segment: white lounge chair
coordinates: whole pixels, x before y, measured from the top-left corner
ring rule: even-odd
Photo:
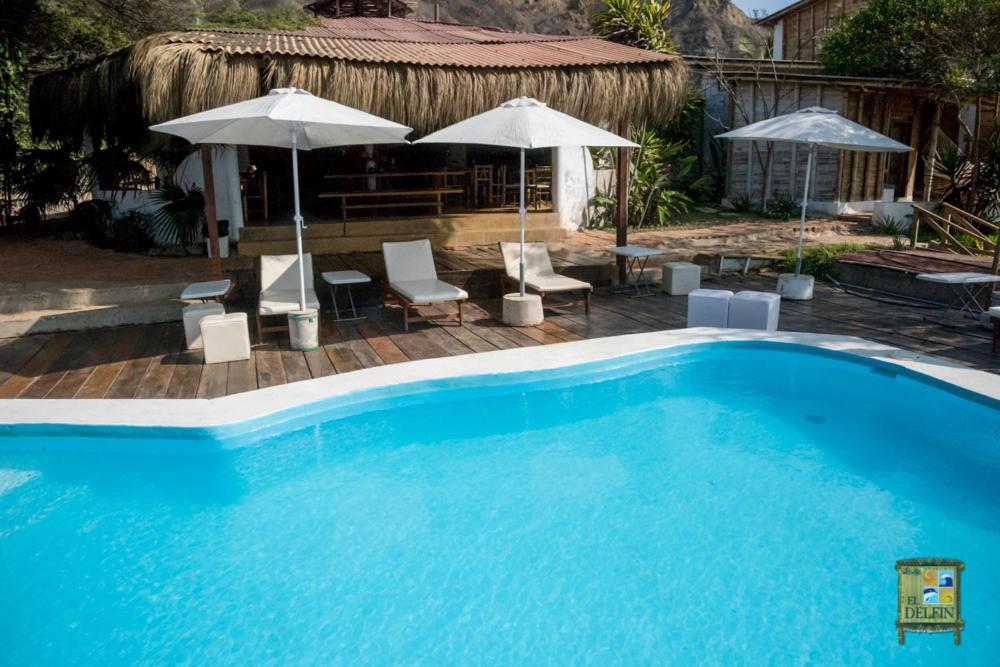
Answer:
[[[544,298],[549,294],[573,292],[581,292],[584,298],[585,312],[589,314],[592,287],[590,283],[555,273],[545,243],[536,242],[525,244],[525,287]],[[520,244],[515,242],[500,242],[499,247],[504,260],[505,275],[501,277],[501,287],[504,292],[519,289],[520,277]]]
[[[408,331],[409,322],[440,320],[444,318],[434,317],[410,316],[410,309],[416,306],[424,306],[455,301],[458,308],[458,323],[463,323],[462,302],[469,298],[466,291],[438,279],[429,240],[424,239],[415,241],[383,243],[383,253],[387,276],[384,288],[386,302],[393,299],[403,307],[404,330]]]
[[[265,255],[260,258],[261,289],[257,314],[258,341],[266,333],[287,331],[287,319],[283,325],[263,326],[263,319],[278,316],[286,316],[289,312],[299,310],[299,272],[297,255]],[[305,253],[303,257],[304,272],[306,283],[306,307],[320,309],[320,304],[313,285],[314,280],[310,253]]]

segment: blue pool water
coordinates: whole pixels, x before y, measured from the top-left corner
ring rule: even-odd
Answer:
[[[252,424],[256,431],[183,441],[184,432],[12,430],[0,441],[0,664],[465,664],[474,663],[839,664],[1000,664],[1000,407],[869,363],[795,347],[760,344],[713,344],[503,382],[487,378],[413,388],[404,396],[373,395],[347,408],[327,405],[289,422]],[[924,556],[963,559],[963,645],[955,647],[950,635],[908,635],[905,647],[896,645],[896,559]]]

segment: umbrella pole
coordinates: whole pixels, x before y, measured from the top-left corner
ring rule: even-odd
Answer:
[[[519,278],[520,295],[525,297],[525,235],[526,219],[525,196],[525,151],[522,147],[520,151],[520,177],[519,200],[520,243]]]
[[[302,233],[303,221],[300,210],[299,178],[297,153],[298,129],[293,129],[291,134],[292,144],[292,162],[294,206],[294,219],[296,230],[297,253],[300,283],[300,310],[306,310],[304,261]]]
[[[799,275],[801,270],[803,249],[804,231],[809,192],[810,183],[812,172],[812,166],[816,149],[815,143],[810,146],[807,161],[807,168],[804,183],[800,222],[799,234],[796,253],[796,260],[795,275]]]

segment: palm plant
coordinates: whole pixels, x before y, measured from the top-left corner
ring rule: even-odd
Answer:
[[[591,18],[591,28],[594,34],[606,39],[638,48],[665,53],[676,53],[676,48],[666,25],[671,11],[671,0],[606,0],[606,10],[594,14]]]
[[[153,236],[158,243],[166,245],[178,245],[186,247],[200,240],[201,228],[206,219],[204,194],[197,186],[187,190],[177,185],[169,185],[155,191],[152,196],[153,201],[159,204],[157,211],[153,214],[152,225]]]
[[[991,135],[980,142],[978,174],[971,147],[961,151],[953,143],[938,151],[934,164],[934,182],[943,184],[944,192],[941,199],[960,207],[966,207],[974,213],[990,219],[1000,219],[1000,130],[996,130]]]
[[[629,168],[628,217],[630,226],[640,228],[644,226],[669,224],[670,218],[686,212],[692,201],[689,195],[679,189],[682,184],[688,192],[697,192],[706,184],[706,177],[691,178],[698,156],[685,154],[687,150],[687,142],[667,140],[659,130],[633,129],[630,138],[640,146],[631,151]],[[610,225],[617,205],[617,195],[600,191],[594,200],[597,207],[596,221],[601,225]],[[616,157],[613,152],[605,151],[604,155],[614,166]]]

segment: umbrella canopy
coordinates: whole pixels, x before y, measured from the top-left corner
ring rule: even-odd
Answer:
[[[471,117],[442,129],[418,140],[413,143],[457,143],[478,144],[529,149],[569,146],[635,147],[634,143],[626,139],[551,108],[544,103],[530,97],[521,97],[509,101],[489,111]]]
[[[525,204],[525,149],[573,146],[638,147],[635,143],[549,107],[544,103],[529,97],[521,97],[509,101],[496,108],[451,125],[415,141],[414,143],[450,143],[477,144],[520,148],[520,281],[520,295],[525,295],[524,249],[526,211]]]
[[[835,149],[870,152],[907,152],[913,149],[908,146],[841,116],[835,111],[821,107],[810,107],[795,112],[757,122],[716,136],[724,139],[795,143],[809,145],[801,209],[799,237],[797,242],[795,275],[799,274],[801,269],[806,211],[813,163],[817,145]]]
[[[347,145],[394,143],[403,143],[411,128],[353,108],[319,97],[297,88],[280,88],[269,91],[268,95],[213,109],[154,125],[149,129],[182,137],[192,143],[241,144],[287,148],[292,148],[292,129],[298,129],[297,148],[302,150]]]
[[[835,111],[821,107],[811,107],[802,110],[761,121],[718,135],[719,138],[784,142],[815,145],[844,150],[875,152],[910,152],[910,147],[857,123],[843,117]]]
[[[297,151],[345,145],[403,143],[411,128],[335,102],[314,96],[299,88],[281,88],[270,91],[268,95],[213,109],[154,125],[150,129],[184,138],[193,143],[240,144],[292,148],[293,184],[297,249],[300,280],[300,308],[305,309],[306,303],[302,235],[303,222],[300,206]]]

